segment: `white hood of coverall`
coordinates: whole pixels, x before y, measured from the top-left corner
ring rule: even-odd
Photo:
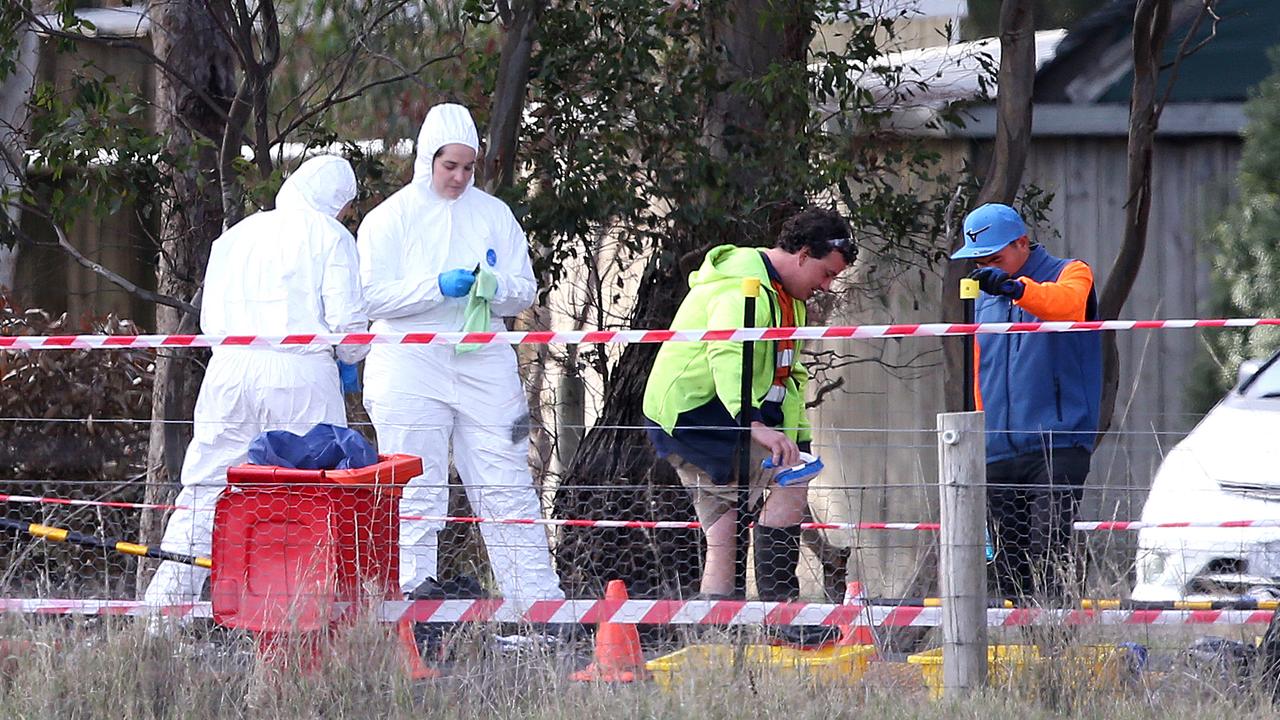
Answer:
[[[310,209],[336,219],[344,207],[357,196],[357,182],[353,169],[345,159],[330,155],[323,155],[308,160],[286,179],[276,196],[276,209]]]
[[[444,146],[450,144],[459,144],[464,145],[479,153],[478,132],[469,111],[464,106],[453,104],[440,104],[430,110],[419,132],[414,167],[413,184],[425,184],[429,189],[433,172],[433,160],[436,153]],[[469,187],[475,184],[473,174]]]
[[[367,324],[358,279],[358,261],[353,236],[335,219],[343,207],[356,196],[356,178],[347,160],[333,156],[320,156],[304,162],[284,183],[277,195],[277,209],[254,214],[231,228],[213,243],[202,299],[201,326],[206,334],[246,334],[269,335],[363,332]],[[367,353],[367,346],[343,346],[337,351],[344,361],[356,362]],[[296,352],[331,352],[327,347],[291,348]]]

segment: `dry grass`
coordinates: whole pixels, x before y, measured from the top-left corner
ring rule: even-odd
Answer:
[[[185,631],[170,637],[150,637],[141,625],[122,621],[70,622],[65,617],[42,620],[10,618],[0,632],[13,656],[0,662],[0,716],[19,718],[447,718],[461,720],[497,718],[540,718],[548,720],[670,718],[824,720],[835,718],[1092,718],[1122,720],[1145,718],[1280,717],[1270,706],[1245,693],[1225,691],[1178,676],[1150,674],[1146,680],[1123,687],[1096,687],[1074,681],[1063,683],[1063,676],[1032,674],[1014,689],[994,690],[957,704],[931,703],[913,669],[898,663],[876,663],[862,683],[848,687],[815,685],[759,667],[725,668],[683,676],[666,692],[651,684],[612,686],[573,683],[566,676],[583,661],[585,647],[495,652],[488,627],[464,627],[450,640],[450,663],[443,679],[412,683],[401,672],[395,644],[380,627],[363,623],[335,638],[329,660],[313,672],[299,672],[296,667],[268,668],[256,660],[252,641],[244,636]]]

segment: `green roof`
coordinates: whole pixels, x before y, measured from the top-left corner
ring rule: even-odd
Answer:
[[[1261,82],[1273,70],[1267,51],[1280,43],[1280,0],[1223,0],[1217,9],[1221,17],[1215,36],[1182,63],[1170,98],[1170,102],[1242,102],[1248,98],[1250,89]],[[1134,74],[1130,69],[1096,99],[1099,103],[1128,103]],[[1182,27],[1174,28],[1166,44],[1162,66],[1166,66],[1173,61],[1192,23],[1185,23]],[[1206,17],[1189,47],[1193,47],[1209,36],[1212,24]],[[1167,69],[1162,71],[1161,88],[1167,84],[1169,73]]]

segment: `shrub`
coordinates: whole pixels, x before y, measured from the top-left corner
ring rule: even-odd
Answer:
[[[151,350],[59,351],[0,351],[0,491],[8,495],[29,495],[76,499],[143,500],[154,356]],[[5,568],[0,587],[29,592],[88,595],[129,587],[134,561],[121,555],[36,540],[23,533],[9,533],[0,551]],[[138,528],[138,510],[26,503],[7,501],[2,509],[6,518],[43,523],[121,539],[134,539]],[[71,322],[65,314],[55,318],[38,309],[23,310],[0,295],[0,335],[138,334],[136,324],[111,316]]]

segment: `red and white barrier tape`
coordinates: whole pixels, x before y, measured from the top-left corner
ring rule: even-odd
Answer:
[[[377,618],[388,623],[407,618],[415,622],[451,623],[470,622],[545,623],[574,623],[591,624],[606,621],[622,624],[687,625],[777,625],[905,627],[933,627],[941,625],[943,607],[862,606],[855,604],[785,603],[729,601],[637,600],[549,600],[518,603],[496,599],[454,600],[384,601],[378,609]],[[990,627],[1014,627],[1038,625],[1220,625],[1268,624],[1275,612],[1271,610],[1102,610],[988,609],[987,618]],[[125,600],[12,598],[0,600],[0,612],[51,615],[138,616],[159,615],[178,618],[212,618],[212,607],[210,602],[162,606]]]
[[[1207,521],[1155,522],[1127,521],[1078,521],[1073,524],[1073,529],[1080,531],[1127,531],[1149,529],[1202,528],[1280,528],[1280,519],[1257,520]]]
[[[131,502],[60,498],[52,497],[0,494],[0,502],[46,504],[69,506],[105,507],[121,509],[158,509],[162,510],[183,509],[191,509],[186,506]]]
[[[1048,333],[1109,330],[1216,328],[1280,325],[1280,318],[1228,318],[1222,319],[1126,320],[1028,323],[930,323],[776,328],[664,330],[531,331],[477,332],[351,333],[274,335],[97,335],[43,336],[0,336],[0,349],[21,350],[115,349],[167,347],[239,347],[262,348],[289,346],[461,344],[610,344],[801,339],[805,340],[959,336],[981,334]]]
[[[630,529],[697,529],[701,527],[699,521],[667,521],[545,518],[491,518],[468,516],[430,516],[405,514],[400,516],[399,520],[469,524],[535,525],[561,527]],[[1280,528],[1280,519],[1261,520],[1191,521],[1153,523],[1137,521],[1076,521],[1072,528],[1077,531],[1130,531],[1147,529],[1198,528]],[[0,502],[46,504],[71,506],[107,507],[121,509],[156,509],[161,510],[190,509],[189,506],[18,495],[0,494]],[[938,522],[871,522],[839,523],[807,522],[801,524],[801,529],[824,530],[879,530],[936,531],[941,528]]]

